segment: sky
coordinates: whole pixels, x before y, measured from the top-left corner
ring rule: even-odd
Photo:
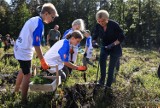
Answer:
[[[7,1],[9,3],[12,1],[10,0],[4,0]]]

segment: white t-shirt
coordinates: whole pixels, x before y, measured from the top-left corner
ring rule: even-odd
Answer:
[[[69,40],[65,39],[63,39],[58,41],[45,53],[44,58],[49,65],[49,66],[53,66],[58,65],[58,70],[60,70],[64,67],[64,63],[62,62],[69,62],[69,49],[70,45]],[[53,70],[55,71],[55,68],[52,68],[54,69],[50,69]]]
[[[24,25],[17,40],[16,41],[14,46],[14,50],[15,58],[18,60],[22,60],[26,61],[27,60],[31,60],[33,58],[33,54],[35,49],[34,50],[34,46],[40,46],[43,32],[44,28],[44,25],[42,19],[38,16],[34,17],[33,17],[28,20]]]
[[[67,35],[72,33],[73,31],[72,27],[71,29],[66,30],[63,35],[62,39],[66,39],[66,37]]]
[[[77,59],[78,53],[78,45],[76,46],[70,45],[70,48],[73,47],[74,54],[73,52],[72,58],[70,53],[69,55],[69,60],[75,63]],[[63,36],[63,39],[67,37],[66,36],[69,34],[72,34],[73,33],[73,29],[70,29],[66,30]]]
[[[14,45],[14,39],[11,40],[11,45]]]
[[[92,44],[92,40],[91,36],[90,36],[86,38],[86,42],[85,46],[88,47],[87,54],[86,58],[87,57],[88,58],[92,58],[93,48]]]

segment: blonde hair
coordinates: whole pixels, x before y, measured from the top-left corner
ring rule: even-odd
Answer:
[[[90,30],[86,30],[85,33],[91,34]]]
[[[109,19],[109,13],[105,10],[99,10],[96,14],[96,19],[100,18],[104,18],[107,19],[105,18]]]
[[[48,12],[49,14],[54,13],[56,18],[57,17],[59,16],[55,7],[52,3],[46,3],[42,6],[41,13],[41,14],[45,14],[43,13]]]
[[[78,39],[83,39],[83,37],[82,33],[78,30],[74,30],[72,33],[67,35],[66,38],[67,39],[71,39],[69,38],[74,37],[75,39],[80,38]]]
[[[72,26],[77,25],[81,26],[80,27],[80,30],[83,31],[85,30],[85,26],[84,21],[83,19],[77,19],[72,22]]]

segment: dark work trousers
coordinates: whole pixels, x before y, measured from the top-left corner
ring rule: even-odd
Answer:
[[[109,55],[110,55],[109,65],[108,70],[108,77],[107,81],[106,86],[111,87],[111,86],[113,79],[114,69],[116,65],[118,60],[119,60],[119,55],[118,57],[115,53],[115,55],[110,52],[110,50],[106,50],[106,48],[101,48],[100,57],[100,70],[101,74],[99,82],[100,84],[104,85],[105,80],[106,76],[106,62]]]
[[[69,73],[70,74],[71,74],[73,69],[68,67]],[[74,64],[73,60],[72,62],[71,60],[70,62]]]
[[[117,61],[116,68],[117,73],[118,72],[120,67],[120,57]]]
[[[68,78],[70,74],[70,69],[69,71],[70,68],[64,65],[63,69],[62,69],[65,73],[67,78]]]
[[[58,41],[56,40],[49,40],[50,48]]]

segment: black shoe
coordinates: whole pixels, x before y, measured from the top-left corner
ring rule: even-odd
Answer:
[[[108,97],[112,96],[111,97],[113,96],[113,92],[111,87],[106,86],[104,90],[105,95],[110,96]]]
[[[110,106],[111,105],[112,106],[113,105],[115,100],[115,96],[114,95],[111,87],[107,87],[107,85],[104,90],[104,95],[102,97],[103,100],[105,100],[106,105]]]
[[[21,100],[21,104],[22,108],[27,108],[28,104],[28,100],[24,99],[26,100]]]
[[[99,86],[104,87],[104,83],[97,82],[97,84],[95,85]]]
[[[116,83],[116,78],[113,78],[113,83]]]

